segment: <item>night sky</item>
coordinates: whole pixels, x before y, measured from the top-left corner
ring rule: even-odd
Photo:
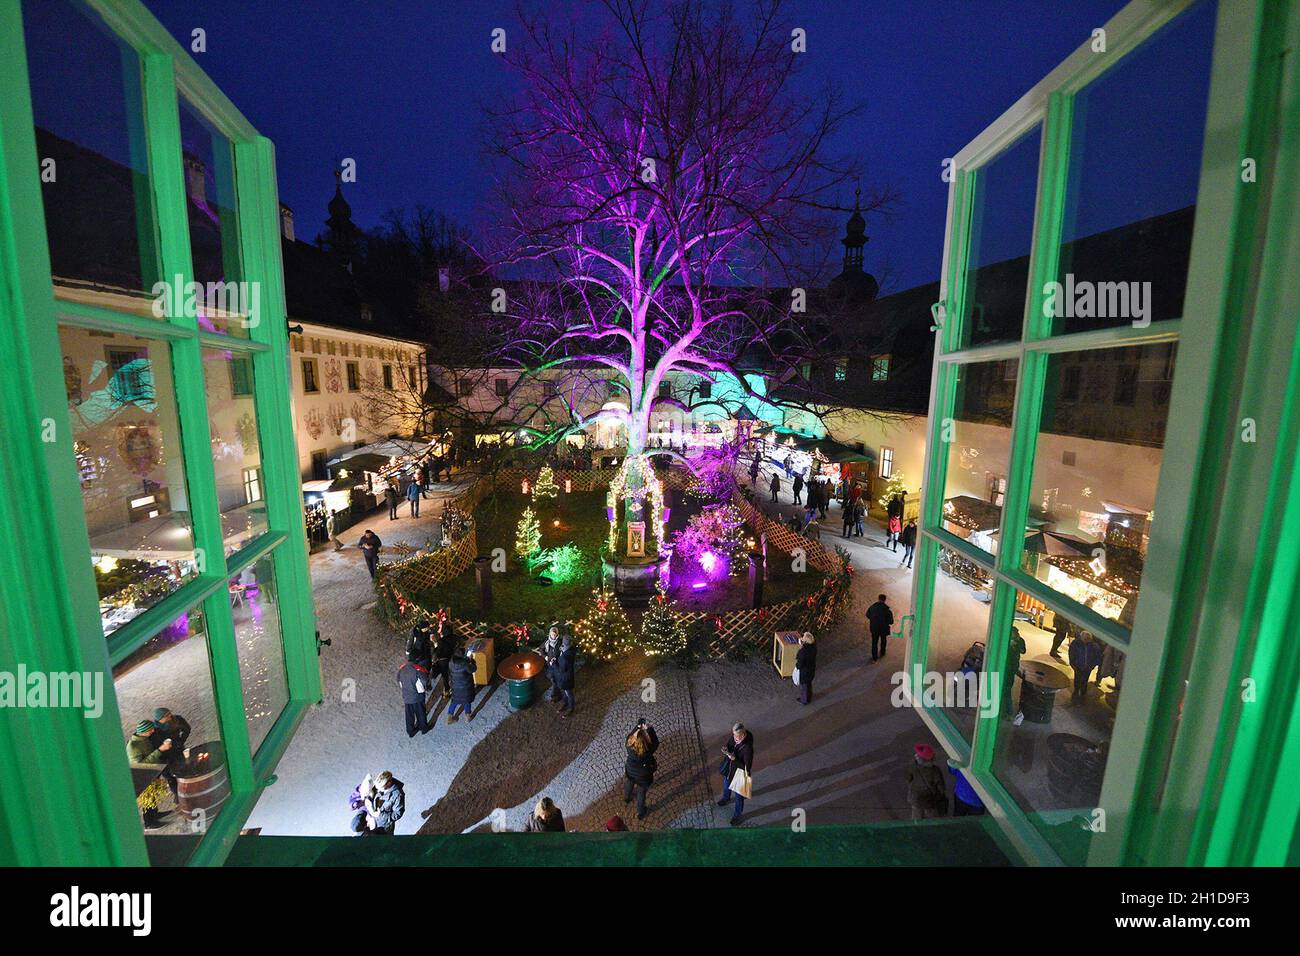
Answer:
[[[368,229],[390,208],[424,203],[480,231],[487,226],[484,203],[490,187],[477,147],[484,134],[481,104],[498,98],[503,88],[502,63],[489,49],[491,29],[514,25],[514,0],[389,0],[379,3],[284,0],[145,0],[146,5],[188,49],[191,29],[205,28],[209,50],[195,58],[259,130],[276,144],[281,199],[294,209],[298,238],[312,240],[321,228],[333,187],[332,168],[343,156],[357,159],[358,183],[344,187],[357,224]],[[891,184],[904,200],[892,222],[870,221],[866,268],[885,278],[885,293],[938,279],[947,187],[940,166],[1123,6],[1122,0],[874,0],[802,0],[791,5],[792,20],[808,31],[806,83],[837,77],[847,97],[866,106],[833,144],[834,154],[856,156],[865,170],[864,183]]]

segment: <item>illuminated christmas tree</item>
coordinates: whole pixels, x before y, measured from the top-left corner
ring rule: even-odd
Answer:
[[[897,495],[901,496],[906,499],[907,491],[904,477],[901,472],[894,474],[889,478],[884,492],[877,502],[881,508],[887,508],[890,501]]]
[[[549,465],[541,468],[532,492],[534,502],[545,499],[558,497],[559,489],[553,470]]]
[[[634,634],[625,612],[611,591],[598,588],[593,591],[592,602],[583,618],[575,624],[574,630],[579,646],[585,653],[598,660],[608,661],[630,650],[634,644]]]
[[[670,656],[685,650],[687,643],[687,634],[685,626],[677,615],[677,603],[669,597],[659,584],[657,588],[658,593],[651,601],[643,616],[640,643],[647,654],[653,656]]]
[[[517,527],[515,543],[515,552],[522,559],[527,560],[539,550],[541,542],[540,522],[531,508],[525,508]]]

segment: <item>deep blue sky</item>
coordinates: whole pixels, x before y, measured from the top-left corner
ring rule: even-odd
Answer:
[[[195,57],[258,129],[276,143],[281,198],[294,209],[299,238],[312,239],[321,227],[333,189],[332,168],[345,155],[358,160],[358,183],[344,188],[359,226],[370,227],[390,208],[422,202],[478,229],[488,188],[476,146],[483,118],[479,106],[501,90],[501,62],[488,50],[491,29],[515,24],[513,0],[390,0],[380,3],[291,0],[145,0],[146,4],[187,48],[193,27],[207,30],[208,51]],[[808,31],[807,74],[811,82],[833,75],[865,109],[834,145],[836,153],[856,155],[865,169],[865,182],[890,183],[902,193],[903,204],[892,223],[870,222],[866,267],[879,273],[884,262],[891,266],[885,291],[895,291],[938,278],[947,187],[940,177],[941,160],[952,155],[1123,6],[1123,0],[800,0],[792,5],[792,19]]]

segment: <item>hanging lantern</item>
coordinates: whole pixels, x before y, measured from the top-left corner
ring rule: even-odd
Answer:
[[[530,488],[528,478],[524,478],[521,483],[521,488],[522,492],[526,497],[529,493]]]
[[[572,482],[571,478],[566,478],[564,484],[564,489],[566,493],[572,493]]]

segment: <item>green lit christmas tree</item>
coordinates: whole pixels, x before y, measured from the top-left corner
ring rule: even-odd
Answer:
[[[515,552],[522,560],[527,560],[540,549],[541,539],[540,523],[536,515],[531,508],[525,508],[517,527],[515,543]]]
[[[647,654],[653,656],[670,656],[682,652],[687,647],[687,630],[677,614],[677,602],[671,599],[659,584],[656,596],[652,599],[643,616],[640,643]]]
[[[580,648],[588,655],[595,659],[605,661],[611,660],[633,648],[635,639],[630,623],[623,609],[611,591],[598,588],[593,591],[592,601],[584,617],[575,623],[574,630]]]
[[[533,500],[537,502],[545,499],[558,497],[559,487],[556,481],[553,469],[548,465],[542,467],[539,472],[532,493]]]

